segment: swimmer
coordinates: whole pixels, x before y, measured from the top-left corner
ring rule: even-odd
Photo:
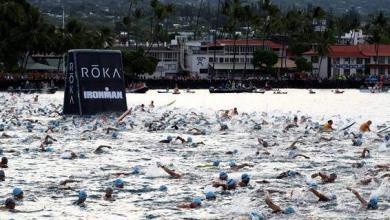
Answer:
[[[192,142],[192,138],[190,137],[186,138],[188,139],[186,140],[183,138],[179,136],[174,140],[178,140],[181,141],[182,144],[189,144],[193,147],[197,147],[199,145],[205,145],[205,143],[203,142]]]
[[[15,210],[16,203],[14,199],[12,198],[7,198],[5,201],[4,205],[6,206],[0,208],[0,210],[3,209],[9,210],[11,211]]]
[[[270,147],[269,146],[268,142],[260,138],[257,138],[259,144],[262,145],[263,145],[264,148]]]
[[[119,129],[113,127],[109,127],[102,130],[106,130],[106,134],[109,134],[111,130],[112,131],[119,131]]]
[[[245,187],[248,186],[249,182],[250,182],[250,178],[248,174],[242,174],[241,179],[241,181],[237,184],[241,187]]]
[[[301,176],[302,175],[298,172],[289,170],[288,171],[280,173],[276,178],[279,179],[281,179],[289,177]]]
[[[311,175],[311,178],[315,178],[319,176],[320,176],[323,183],[332,183],[337,179],[337,175],[335,173],[331,173],[329,176],[328,174],[321,172],[317,172],[319,173],[315,173]]]
[[[181,179],[182,175],[176,172],[175,171],[175,170],[170,169],[165,166],[160,164],[161,163],[157,163],[157,166],[161,168],[172,177],[175,178],[179,179],[180,177]]]
[[[364,148],[362,152],[360,157],[363,158],[369,157],[370,155],[370,151],[366,148]]]
[[[230,161],[229,164],[230,168],[235,171],[237,171],[243,168],[248,167],[253,167],[253,165],[246,163],[245,163],[238,165],[233,161]]]
[[[234,108],[229,111],[229,116],[232,117],[238,115],[238,111],[236,107]]]
[[[319,200],[317,201],[323,202],[327,202],[333,200],[337,199],[335,198],[337,197],[333,194],[330,196],[326,196],[315,189],[314,188],[310,188],[309,191],[313,193],[313,194],[319,198]]]
[[[120,189],[124,188],[124,184],[123,180],[119,179],[117,179],[114,181],[114,185],[116,188],[120,188]]]
[[[12,193],[14,197],[15,200],[22,200],[24,197],[24,193],[22,189],[21,188],[17,188],[17,187],[13,189]]]
[[[39,96],[37,94],[34,98],[34,102],[38,102],[38,100]]]
[[[229,114],[229,110],[224,110],[226,111],[223,111],[219,117],[220,119],[225,120],[230,120],[231,118],[231,116]]]
[[[332,131],[335,129],[331,126],[333,126],[333,122],[334,121],[330,120],[326,123],[325,123],[322,129],[322,131]]]
[[[204,130],[201,130],[197,128],[192,128],[187,131],[193,135],[206,135],[206,130],[202,129]]]
[[[49,135],[46,135],[46,136],[40,146],[40,151],[44,152],[48,150],[45,147],[48,145],[53,143],[53,141],[58,141]]]
[[[69,183],[77,183],[82,182],[80,180],[76,180],[68,179],[69,180],[64,180],[59,183],[59,185],[64,186]]]
[[[219,174],[218,180],[217,178],[213,183],[214,188],[215,187],[219,187],[218,186],[214,186],[214,185],[226,183],[226,182],[228,179],[228,174],[226,172],[222,171]]]
[[[0,170],[0,181],[5,181],[5,172],[2,170]]]
[[[155,106],[154,105],[154,101],[151,101],[150,105],[149,103],[149,108],[154,108]]]
[[[87,193],[84,191],[80,191],[78,195],[78,200],[77,200],[72,204],[77,205],[84,205],[87,198]]]
[[[173,140],[171,136],[167,136],[167,138],[163,140],[159,141],[159,143],[162,143],[167,144],[171,143],[172,139]]]
[[[372,196],[368,202],[363,198],[361,196],[357,191],[349,187],[347,187],[347,190],[351,191],[354,194],[361,204],[362,208],[368,209],[369,210],[373,210],[378,209],[378,197],[376,196]]]
[[[98,146],[96,150],[93,152],[96,154],[100,154],[104,152],[103,150],[104,148],[111,149],[112,149],[112,147],[107,145],[101,145],[99,146]]]
[[[372,125],[372,121],[370,120],[366,122],[361,125],[359,129],[361,133],[369,132],[371,131],[370,128],[371,123]]]
[[[188,209],[201,207],[202,203],[202,200],[201,199],[197,197],[198,198],[194,198],[191,203],[187,204],[181,204],[177,206],[180,208],[188,208]]]
[[[288,124],[284,129],[283,131],[286,132],[290,129],[295,127],[299,127],[298,122],[298,118],[295,116],[292,123]]]
[[[7,157],[2,157],[1,160],[0,164],[0,168],[8,168],[8,161]]]
[[[104,200],[113,201],[113,195],[112,197],[113,191],[114,190],[110,187],[106,188],[105,191]]]
[[[228,179],[226,183],[214,183],[213,186],[214,187],[216,188],[221,187],[224,189],[222,190],[235,190],[237,187],[237,181],[233,179]]]
[[[288,214],[292,214],[296,211],[291,207],[289,207],[284,210],[281,209],[281,207],[275,204],[270,197],[268,193],[265,199],[265,203],[266,203],[268,207],[272,209],[272,213],[279,213]]]

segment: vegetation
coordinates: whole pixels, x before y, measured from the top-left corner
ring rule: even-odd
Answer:
[[[206,38],[217,32],[217,38],[224,38],[229,37],[235,40],[258,38],[276,41],[293,53],[297,57],[311,49],[315,50],[319,55],[320,61],[328,54],[329,47],[339,39],[341,35],[351,30],[362,29],[370,36],[370,43],[377,45],[383,43],[390,43],[390,25],[389,16],[384,12],[376,12],[372,14],[363,13],[357,9],[343,10],[343,13],[336,13],[328,7],[323,8],[311,5],[302,5],[300,1],[294,1],[295,5],[291,5],[292,0],[287,2],[290,7],[279,7],[287,0],[189,0],[185,1],[151,0],[105,0],[85,1],[63,0],[63,5],[59,5],[58,1],[40,0],[29,0],[40,8],[43,14],[24,0],[0,0],[0,68],[5,71],[15,71],[22,68],[30,55],[36,53],[49,53],[62,54],[72,48],[105,48],[110,47],[121,31],[127,33],[125,41],[137,44],[141,42],[152,42],[157,43],[168,42],[176,32],[185,31],[196,33],[197,39]],[[144,51],[138,51],[132,52],[143,59],[141,63],[153,64],[148,57],[149,48]],[[315,3],[333,5],[336,1],[340,6],[349,1],[319,0]],[[138,72],[149,72],[149,67],[142,69],[128,66],[127,70],[132,74]],[[265,64],[262,58],[257,60],[254,64],[263,69]],[[64,9],[66,16],[66,24],[62,28],[62,13]],[[369,1],[354,0],[353,4],[365,5]],[[281,54],[281,67],[286,66],[285,54]],[[256,50],[255,55],[260,57],[268,52]],[[238,53],[234,45],[233,54],[234,58]],[[387,5],[381,0],[375,0],[380,4]],[[101,22],[107,25],[102,27]],[[235,69],[235,58],[233,66]]]
[[[278,55],[272,51],[271,50],[259,49],[261,50],[256,50],[253,55],[253,63],[254,67],[259,69],[263,71],[264,72],[272,73],[274,66],[278,61]]]

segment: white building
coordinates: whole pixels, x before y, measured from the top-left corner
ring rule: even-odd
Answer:
[[[338,43],[344,45],[351,45],[364,44],[367,42],[368,36],[369,35],[364,35],[362,30],[360,29],[358,30],[352,30],[348,33],[346,33],[342,36],[340,38]]]

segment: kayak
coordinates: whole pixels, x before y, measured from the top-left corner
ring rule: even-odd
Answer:
[[[165,91],[156,91],[159,93],[172,93],[168,90],[163,90]]]
[[[142,94],[146,93],[149,89],[148,87],[140,87],[142,88],[132,89],[127,89],[127,93],[133,93]]]
[[[259,93],[264,94],[266,91],[262,89],[257,89],[252,92],[257,93]]]

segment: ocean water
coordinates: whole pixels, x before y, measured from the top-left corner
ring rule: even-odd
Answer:
[[[374,165],[390,163],[390,148],[376,132],[390,125],[390,94],[368,94],[349,89],[343,94],[334,94],[329,90],[317,90],[317,94],[310,95],[307,90],[289,90],[287,95],[277,95],[270,92],[263,94],[209,94],[207,90],[197,90],[195,94],[158,94],[156,90],[144,94],[127,94],[128,106],[135,108],[142,103],[146,105],[145,112],[137,110],[125,118],[126,126],[119,129],[117,138],[102,129],[112,126],[117,115],[102,115],[95,117],[61,117],[53,111],[62,109],[63,93],[59,92],[53,95],[40,95],[37,103],[33,103],[33,95],[12,96],[0,93],[0,112],[5,129],[1,131],[12,137],[0,137],[0,147],[9,161],[9,168],[3,169],[7,179],[0,183],[0,203],[12,195],[12,189],[17,186],[23,189],[25,197],[23,201],[18,201],[15,213],[0,208],[0,219],[199,219],[249,219],[248,214],[254,211],[269,219],[390,219],[390,178],[380,178],[389,171],[373,173]],[[239,179],[244,172],[251,176],[250,186],[226,193],[211,186],[221,170],[228,172],[229,178]],[[357,133],[359,125],[368,120],[373,120],[372,132],[363,135],[363,146],[352,146],[352,139],[339,129],[356,122],[348,131]],[[293,207],[297,213],[291,215],[273,214],[264,201],[265,191],[272,189],[282,191],[271,195],[274,202],[284,208]],[[379,196],[379,209],[372,211],[363,210],[353,194],[347,190],[348,186],[358,190],[367,201],[373,195]],[[180,209],[177,205],[190,202],[195,196],[204,199],[206,191],[214,191],[218,198],[214,201],[203,200],[202,207],[195,209]],[[335,194],[338,199],[325,203],[319,202],[308,190],[308,182],[318,182],[318,190],[326,194]],[[118,177],[126,183],[124,189],[114,189],[115,202],[103,200],[104,188],[111,186]],[[47,133],[57,140],[48,146],[53,152],[42,152],[38,150],[48,127],[51,123],[58,123],[53,132]],[[320,179],[312,180],[310,175],[319,171],[330,173],[335,172],[338,176],[334,184],[321,184]],[[192,146],[175,141],[169,144],[158,143],[168,136],[192,137],[193,142],[204,142],[205,145]],[[329,133],[321,133],[308,129],[317,122],[323,125],[329,118],[335,122],[336,131]],[[295,116],[309,117],[309,122],[302,123],[299,127],[283,132],[285,125]],[[155,164],[165,164],[183,175],[182,179],[172,179]],[[219,110],[230,109],[238,107],[239,115],[224,121],[219,118]],[[310,159],[288,157],[292,152],[287,148],[300,137],[302,143],[298,143],[296,152],[308,155]],[[88,197],[85,206],[72,205],[80,190],[86,190]],[[303,176],[284,179],[277,179],[276,175],[288,170],[295,170]],[[235,171],[229,168],[229,161],[234,161],[238,164],[248,163],[254,166]],[[358,181],[374,175],[379,180],[362,186]],[[109,145],[113,149],[106,149],[100,155],[93,152],[100,145]],[[358,158],[364,146],[370,150],[370,158]],[[189,132],[190,127],[206,131],[206,135],[194,135]],[[65,151],[73,151],[78,157],[72,160],[64,159]],[[115,173],[130,173],[134,167],[139,167],[142,173],[119,176]],[[37,120],[32,131],[28,132],[26,119]],[[262,138],[272,145],[266,149],[258,144],[257,138]],[[68,179],[79,181],[62,187],[59,183]],[[352,164],[365,161],[363,168],[353,168]],[[215,160],[222,161],[218,167],[209,166]],[[220,131],[220,124],[228,125],[229,130]],[[267,121],[259,130],[254,129],[255,125]],[[148,105],[153,99],[156,108],[149,109]],[[155,131],[148,131],[148,124],[154,125]],[[161,185],[167,186],[168,191],[159,191]],[[179,126],[178,131],[170,127],[175,123]],[[322,141],[321,138],[335,138],[330,141]],[[96,124],[97,131],[88,131]],[[270,183],[256,183],[266,179]]]

